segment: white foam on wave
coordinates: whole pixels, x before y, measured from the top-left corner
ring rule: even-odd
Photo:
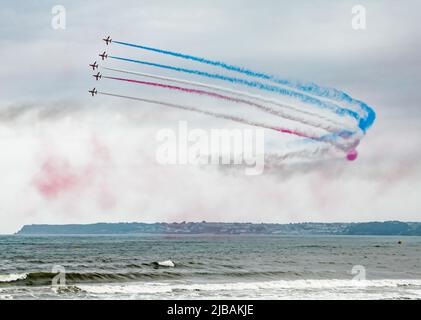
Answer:
[[[168,293],[172,291],[172,287],[170,285],[162,283],[128,283],[126,284],[109,284],[87,285],[78,285],[79,288],[86,292],[96,294],[149,294]]]
[[[373,298],[377,299],[406,297],[421,298],[421,280],[403,279],[371,280],[317,280],[288,280],[253,282],[207,283],[183,283],[157,282],[90,285],[83,285],[79,287],[88,293],[103,295],[124,295],[128,296],[157,295],[153,298],[165,297],[167,294],[177,298],[191,298],[195,296],[221,298],[268,298],[278,299],[298,298],[325,299],[341,299],[354,298],[358,299]]]
[[[5,275],[0,274],[0,282],[13,282],[19,280],[23,280],[27,278],[27,274],[25,273],[21,274],[3,274]]]
[[[166,267],[175,267],[175,265],[173,261],[169,260],[164,260],[166,261],[158,262],[158,265]]]
[[[372,280],[361,281],[353,280],[325,280],[287,280],[252,282],[198,283],[174,281],[156,282],[141,282],[82,284],[78,284],[75,290],[66,290],[60,293],[60,298],[71,299],[186,299],[215,299],[228,300],[269,299],[339,299],[343,300],[350,299],[362,300],[367,299],[421,299],[421,279]],[[0,289],[0,300],[26,297],[30,299],[41,297],[49,299],[57,299],[57,292],[53,291],[50,286],[45,286],[26,288],[22,292],[22,288],[6,286]]]

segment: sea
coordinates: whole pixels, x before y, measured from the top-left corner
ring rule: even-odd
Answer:
[[[0,299],[196,299],[421,299],[421,237],[369,236],[308,236],[248,235],[114,235],[36,236],[9,235],[0,237]]]

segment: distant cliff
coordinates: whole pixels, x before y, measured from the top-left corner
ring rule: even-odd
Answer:
[[[401,222],[397,221],[379,222],[357,223],[304,223],[282,224],[271,224],[263,223],[259,224],[249,223],[230,223],[208,222],[201,222],[161,223],[107,223],[85,224],[49,225],[45,224],[25,225],[15,234],[22,235],[48,235],[115,234],[269,234],[292,235],[416,235],[421,236],[421,223],[415,222]]]

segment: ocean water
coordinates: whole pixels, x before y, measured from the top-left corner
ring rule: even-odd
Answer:
[[[149,235],[117,236],[0,236],[0,299],[421,299],[421,237],[297,236],[188,236],[184,235],[168,236]]]

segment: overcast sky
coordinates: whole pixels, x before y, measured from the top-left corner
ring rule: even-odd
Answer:
[[[421,205],[419,194],[421,187],[421,114],[420,110],[421,54],[420,1],[401,1],[213,1],[10,1],[2,4],[0,15],[0,59],[2,63],[0,78],[0,233],[11,233],[28,223],[86,223],[104,221],[244,221],[263,222],[403,220],[420,221]],[[107,48],[100,39],[108,34],[115,39],[207,57],[294,79],[307,80],[341,89],[373,106],[378,118],[359,147],[359,158],[354,162],[339,160],[318,161],[314,164],[283,166],[256,177],[216,169],[187,166],[162,166],[155,162],[156,129],[176,126],[179,120],[187,120],[192,128],[230,128],[230,122],[138,103],[130,103],[101,96],[91,98],[86,91],[95,85],[101,90],[119,90],[118,86],[93,80],[88,64],[99,58],[97,54],[106,49],[119,53],[115,45]],[[65,191],[47,197],[39,188],[45,174],[56,174],[56,170],[67,171],[70,181],[62,181]],[[358,3],[367,8],[367,29],[356,31],[351,26],[351,9]],[[66,8],[66,30],[56,30],[51,27],[52,7],[59,4]],[[139,95],[175,98],[169,94],[140,88]],[[143,58],[167,63],[169,59],[139,51]],[[139,71],[153,72],[150,67],[131,66]]]

